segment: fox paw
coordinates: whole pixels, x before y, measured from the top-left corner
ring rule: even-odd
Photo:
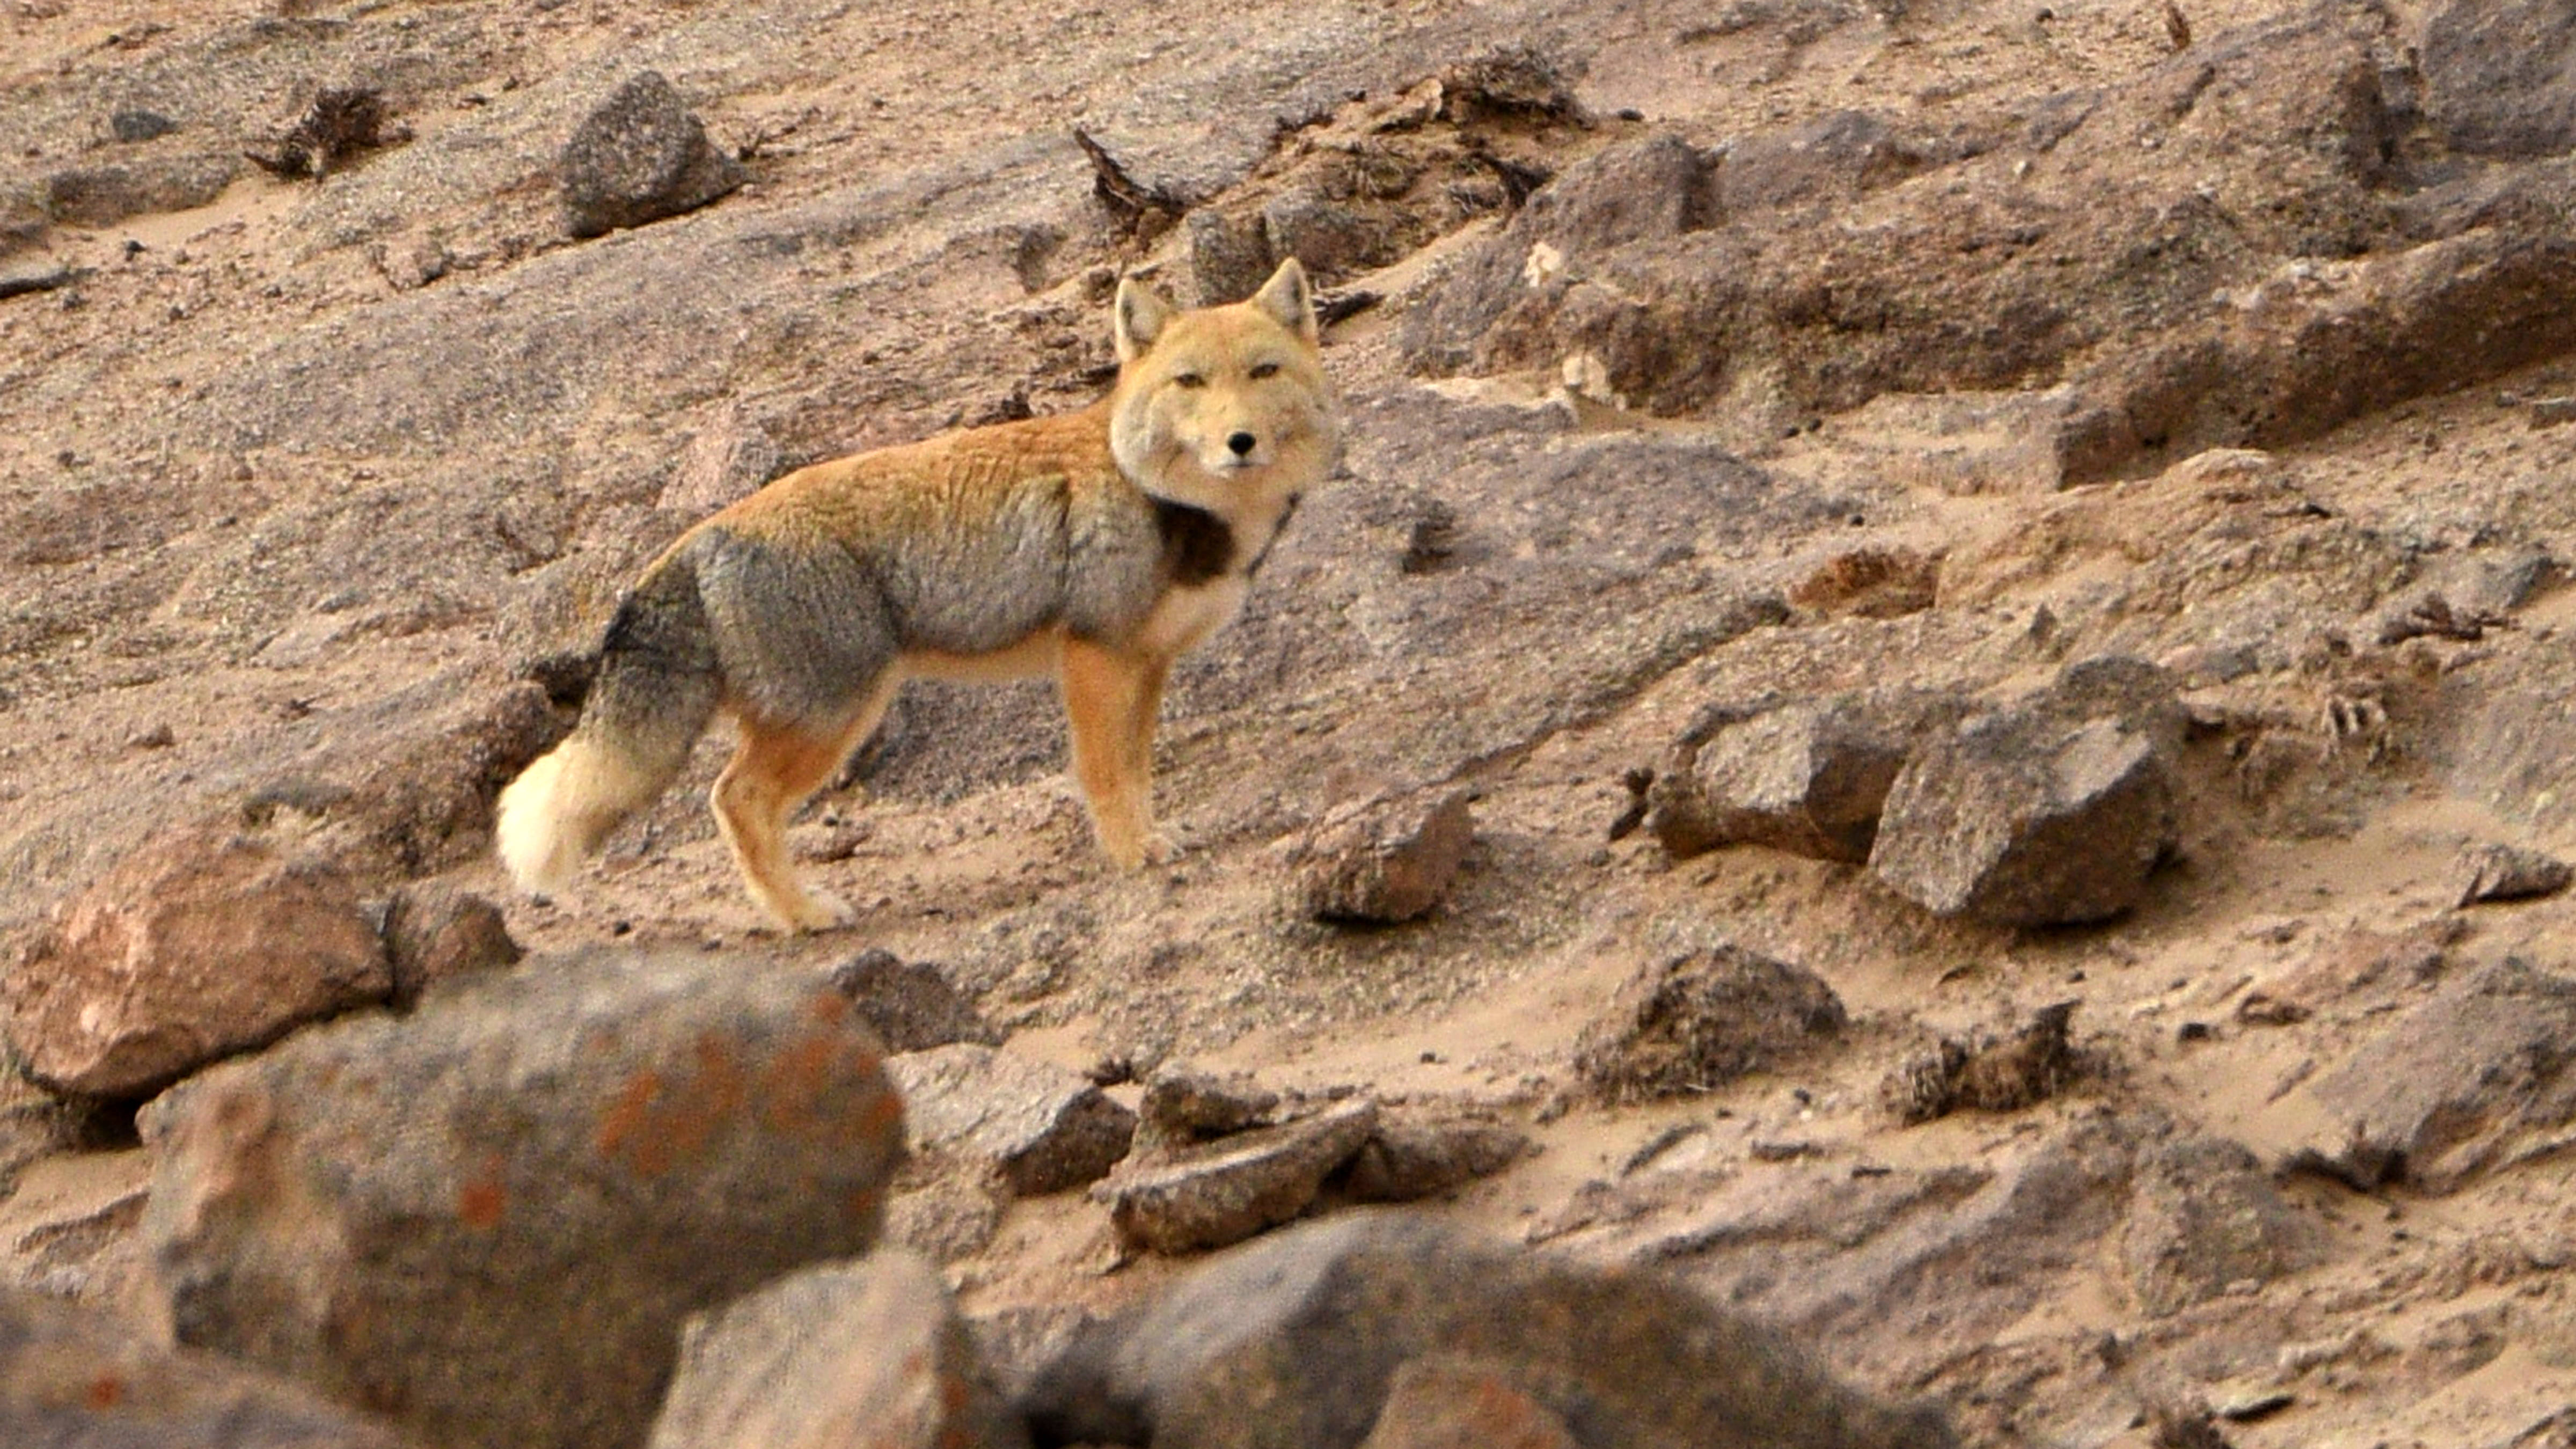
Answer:
[[[828,931],[848,925],[855,919],[856,912],[847,902],[829,893],[807,891],[791,902],[778,903],[783,909],[773,909],[791,933]]]
[[[1104,848],[1118,869],[1124,872],[1132,872],[1150,866],[1169,863],[1181,854],[1181,849],[1170,836],[1158,830],[1150,830],[1138,835],[1117,840],[1104,840]]]

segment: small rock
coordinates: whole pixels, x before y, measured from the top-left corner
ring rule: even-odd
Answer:
[[[110,116],[110,131],[116,141],[125,144],[136,144],[156,139],[180,129],[178,123],[167,116],[147,108],[129,107],[115,110]]]
[[[1385,1402],[1361,1449],[1582,1449],[1562,1418],[1512,1383],[1509,1366],[1456,1355],[1432,1355],[1411,1360],[1398,1367],[1388,1384]]]
[[[2014,928],[2090,923],[2120,915],[2143,899],[2149,874],[2177,840],[2174,788],[2163,756],[2150,734],[2103,717],[2070,727],[2040,711],[2015,708],[1974,719],[1927,742],[1909,759],[1891,787],[1868,863],[1878,880],[1937,915]]]
[[[45,209],[57,223],[101,229],[135,216],[193,209],[214,202],[240,168],[230,155],[204,154],[152,157],[139,154],[132,159],[101,165],[70,168],[51,174],[44,182]]]
[[[919,1052],[963,1042],[994,1046],[1001,1042],[1003,1033],[973,1008],[935,964],[907,963],[885,948],[871,947],[831,969],[830,984],[853,1002],[862,1018],[897,1053]]]
[[[799,972],[744,959],[602,950],[478,978],[434,995],[411,1016],[357,1016],[191,1078],[150,1105],[139,1122],[156,1167],[143,1229],[155,1311],[167,1313],[179,1342],[237,1353],[345,1401],[383,1405],[425,1441],[463,1449],[596,1449],[642,1442],[670,1377],[682,1322],[803,1264],[864,1253],[876,1240],[901,1143],[903,1109],[882,1068],[882,1051],[843,999]]]
[[[2070,1043],[2070,1021],[2077,1002],[2061,1002],[2036,1011],[2029,1022],[2008,1032],[1986,1032],[1966,1040],[1944,1037],[1936,1045],[1901,1064],[1881,1086],[1882,1099],[1901,1122],[1913,1126],[1961,1108],[1997,1112],[2019,1111],[2049,1098],[2080,1073],[2080,1063]]]
[[[2465,906],[2485,902],[2528,899],[2553,895],[2565,890],[2576,876],[2567,862],[2537,850],[2500,843],[2486,843],[2466,848],[2452,871],[2457,882],[2456,905]]]
[[[1536,1148],[1528,1135],[1502,1122],[1470,1114],[1435,1112],[1410,1108],[1382,1108],[1376,1128],[1351,1159],[1338,1186],[1348,1198],[1362,1202],[1398,1202],[1434,1197],[1472,1180],[1503,1171]]]
[[[1619,988],[1606,1011],[1583,1031],[1577,1046],[1574,1069],[1591,1088],[1614,1101],[1658,1098],[1711,1089],[1749,1072],[1773,1068],[1809,1050],[1819,1039],[1837,1036],[1846,1022],[1845,1008],[1830,987],[1812,972],[1728,943],[1671,956],[1637,974]]]
[[[918,1254],[882,1248],[862,1261],[807,1269],[778,1280],[712,1313],[694,1316],[684,1331],[678,1365],[647,1449],[810,1449],[823,1445],[867,1445],[874,1449],[1025,1449],[1027,1429],[995,1395],[941,1274]]]
[[[61,1090],[94,1097],[144,1097],[212,1061],[272,1042],[298,1025],[386,998],[393,986],[384,948],[352,882],[339,867],[215,825],[167,834],[130,855],[64,906],[0,984],[11,1040],[33,1076]]]
[[[2223,1296],[2242,1283],[2268,1283],[2321,1261],[2326,1247],[2319,1225],[2297,1211],[2277,1189],[2252,1152],[2237,1142],[2192,1136],[2157,1149],[2142,1162],[2137,1197],[2123,1235],[2121,1251],[2133,1289],[2147,1312],[2160,1317]]]
[[[398,889],[389,906],[383,933],[392,974],[391,1002],[400,1010],[414,1009],[426,991],[447,982],[516,965],[524,952],[508,933],[503,914],[493,901],[441,882],[412,882]]]
[[[1191,1068],[1186,1063],[1166,1062],[1152,1072],[1140,1103],[1141,1129],[1156,1147],[1186,1145],[1237,1132],[1261,1123],[1280,1101],[1277,1093],[1261,1087],[1245,1074],[1220,1075]]]
[[[1855,695],[1784,705],[1724,728],[1689,754],[1688,762],[1661,772],[1648,793],[1646,822],[1670,855],[1681,858],[1720,846],[1752,843],[1820,859],[1857,863],[1868,860],[1887,796],[1917,737],[1926,729],[1954,720],[1965,706],[1949,697],[1907,692],[1890,696]]]
[[[999,1229],[1006,1204],[986,1183],[935,1176],[928,1182],[896,1192],[889,1205],[884,1240],[910,1249],[942,1264],[976,1255],[991,1243]]]
[[[1236,1134],[1202,1146],[1175,1150],[1150,1160],[1131,1160],[1092,1190],[1093,1198],[1109,1204],[1113,1229],[1127,1248],[1175,1254],[1228,1245],[1295,1217],[1317,1198],[1324,1180],[1352,1157],[1376,1127],[1378,1109],[1373,1100],[1358,1096],[1308,1117]]]
[[[1730,1315],[1681,1283],[1650,1270],[1603,1269],[1505,1247],[1420,1216],[1365,1211],[1299,1227],[1222,1256],[1118,1317],[1087,1325],[1039,1376],[1025,1400],[1037,1438],[1050,1443],[1190,1445],[1194,1449],[1252,1449],[1259,1445],[1360,1445],[1379,1420],[1404,1365],[1432,1359],[1410,1383],[1424,1395],[1463,1357],[1582,1432],[1586,1444],[1733,1449],[1933,1449],[1956,1442],[1934,1412],[1886,1407],[1843,1387],[1783,1340]]]
[[[1435,907],[1454,879],[1475,836],[1470,792],[1460,788],[1437,795],[1354,803],[1330,813],[1296,848],[1297,886],[1305,911],[1315,919],[1337,923],[1394,924],[1420,918]]]
[[[208,1449],[397,1449],[409,1442],[383,1422],[328,1402],[301,1387],[207,1353],[156,1346],[104,1312],[0,1286],[0,1442],[29,1449],[155,1449],[159,1446],[204,1446]]]
[[[1263,208],[1262,225],[1268,252],[1278,258],[1297,257],[1319,283],[1334,281],[1395,261],[1402,255],[1398,237],[1383,219],[1338,203],[1310,187],[1293,189],[1271,199]]]
[[[1258,216],[1242,217],[1218,209],[1199,209],[1188,215],[1185,231],[1186,253],[1200,306],[1224,305],[1249,297],[1268,279],[1278,266],[1266,229]]]
[[[699,208],[738,188],[748,178],[740,163],[711,145],[698,118],[686,109],[673,87],[657,72],[646,70],[632,78],[582,121],[558,162],[567,229],[574,238],[596,237],[616,228],[636,226]]]
[[[1135,1131],[1135,1115],[1076,1072],[980,1044],[961,1042],[890,1057],[886,1068],[907,1105],[910,1144],[917,1153],[979,1164],[990,1169],[1011,1192],[1023,1196],[1044,1195],[1098,1180],[1127,1153]]]

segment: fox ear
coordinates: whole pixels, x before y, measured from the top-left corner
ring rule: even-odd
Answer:
[[[1114,305],[1114,333],[1117,355],[1122,363],[1134,361],[1150,348],[1174,314],[1174,306],[1151,285],[1131,277],[1121,279]]]
[[[1310,343],[1317,341],[1319,331],[1311,287],[1300,262],[1292,256],[1281,263],[1275,273],[1250,300],[1252,304]]]

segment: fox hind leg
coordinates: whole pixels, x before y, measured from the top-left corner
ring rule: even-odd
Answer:
[[[1170,660],[1123,651],[1079,639],[1067,639],[1062,656],[1062,680],[1076,777],[1084,791],[1101,848],[1121,870],[1129,870],[1171,859],[1177,849],[1154,825],[1151,796],[1152,744]]]
[[[838,772],[844,759],[874,730],[892,696],[892,680],[879,684],[854,719],[828,735],[818,735],[802,727],[739,717],[740,744],[713,787],[711,803],[718,826],[754,900],[792,931],[820,931],[846,924],[853,915],[846,903],[798,882],[785,838],[785,827],[799,806]]]

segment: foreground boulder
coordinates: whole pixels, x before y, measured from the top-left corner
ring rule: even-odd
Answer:
[[[140,1097],[222,1056],[268,1044],[303,1023],[386,998],[394,982],[386,954],[354,883],[336,866],[215,824],[175,833],[135,852],[71,902],[0,983],[12,1043],[33,1075],[58,1089],[95,1097]]]
[[[1189,1445],[1194,1449],[1351,1449],[1369,1439],[1406,1364],[1464,1355],[1475,1372],[1407,1375],[1401,1412],[1408,1423],[1443,1416],[1424,1397],[1490,1377],[1570,1425],[1589,1449],[1930,1449],[1954,1442],[1936,1414],[1887,1408],[1837,1383],[1791,1348],[1672,1280],[1653,1273],[1586,1268],[1501,1246],[1425,1219],[1364,1212],[1283,1233],[1220,1259],[1125,1315],[1088,1326],[1034,1382],[1027,1401],[1037,1442]],[[1393,1425],[1381,1444],[1439,1442]],[[1546,1444],[1544,1418],[1523,1414],[1529,1444]]]
[[[650,1439],[650,1449],[812,1449],[816,1446],[865,1444],[873,1449],[1026,1449],[1026,1427],[993,1393],[941,1275],[920,1256],[899,1250],[879,1250],[862,1261],[812,1268],[780,1280],[688,1325],[675,1380]]]
[[[321,1399],[299,1387],[209,1354],[150,1346],[108,1315],[16,1289],[0,1288],[0,1442],[23,1449],[396,1449],[408,1442],[388,1426]]]
[[[543,962],[434,995],[413,1017],[353,1019],[193,1078],[152,1105],[141,1124],[159,1159],[143,1230],[154,1297],[183,1343],[224,1350],[293,1376],[344,1402],[384,1410],[438,1444],[517,1449],[628,1449],[642,1440],[667,1383],[682,1322],[802,1263],[863,1253],[875,1240],[902,1140],[902,1109],[882,1070],[882,1051],[837,991],[748,961],[606,952]]]

